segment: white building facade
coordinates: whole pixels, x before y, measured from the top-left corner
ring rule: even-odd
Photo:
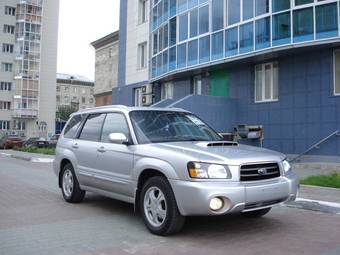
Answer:
[[[0,77],[0,132],[25,137],[39,136],[48,137],[53,135],[55,130],[56,83],[57,46],[59,1],[53,0],[2,0],[0,3],[0,42],[1,46],[0,59],[1,64]]]

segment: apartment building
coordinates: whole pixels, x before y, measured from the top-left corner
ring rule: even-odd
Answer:
[[[38,136],[48,137],[54,134],[55,126],[55,98],[57,51],[57,45],[59,1],[43,0],[1,0],[0,5],[0,101],[0,133],[18,135],[25,137]]]
[[[94,82],[87,78],[79,75],[65,74],[61,74],[57,74],[56,99],[56,112],[60,106],[69,106],[73,107],[76,111],[82,109],[90,108],[95,106],[94,91]]]
[[[119,70],[118,88],[113,89],[113,104],[139,105],[142,97],[142,105],[151,105],[165,107],[180,107],[195,112],[220,132],[232,132],[239,124],[259,125],[263,127],[264,133],[263,146],[290,154],[300,154],[319,141],[324,141],[318,149],[312,148],[307,154],[333,160],[340,161],[340,140],[337,132],[340,126],[340,59],[339,0],[192,0],[160,0],[121,1],[120,11]],[[147,46],[147,62],[145,70],[138,67],[143,63],[141,51],[144,42]],[[144,6],[148,15],[143,19]]]
[[[92,47],[95,49],[95,80],[94,95],[97,106],[112,105],[112,89],[117,87],[118,75],[118,58],[119,46],[118,48],[119,40],[119,30],[110,34],[91,43]]]

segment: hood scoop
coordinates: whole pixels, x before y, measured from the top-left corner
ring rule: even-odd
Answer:
[[[196,144],[203,147],[214,147],[231,146],[237,146],[238,144],[237,142],[229,141],[220,141],[216,142],[203,142]]]

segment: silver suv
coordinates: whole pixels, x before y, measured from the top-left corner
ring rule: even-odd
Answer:
[[[271,207],[295,199],[299,183],[284,155],[280,153],[261,148],[248,146],[226,141],[203,121],[191,113],[180,109],[130,108],[123,106],[112,106],[84,110],[73,114],[62,132],[57,145],[54,167],[64,199],[68,202],[74,203],[82,201],[86,191],[94,192],[133,204],[141,213],[146,226],[154,234],[167,235],[177,232],[183,227],[185,216],[198,215],[220,215],[232,213],[240,213],[245,216],[252,217],[262,216],[270,211]]]

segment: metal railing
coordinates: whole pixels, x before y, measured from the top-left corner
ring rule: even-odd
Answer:
[[[338,130],[336,130],[326,137],[322,139],[308,148],[308,149],[294,158],[289,161],[292,162],[296,161],[304,155],[311,151],[312,150],[316,148],[317,149],[318,149],[320,145],[328,140],[334,136],[340,136],[340,131]]]

